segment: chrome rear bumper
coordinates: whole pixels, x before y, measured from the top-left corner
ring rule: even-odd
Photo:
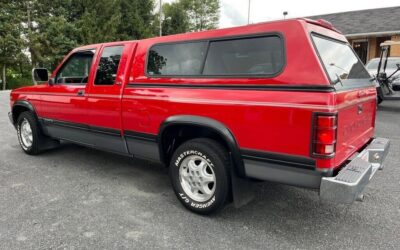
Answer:
[[[350,204],[357,200],[362,199],[362,192],[374,175],[378,169],[383,169],[383,163],[388,153],[390,145],[390,141],[385,138],[376,138],[361,152],[344,167],[340,171],[335,177],[323,177],[321,181],[320,190],[320,199],[323,201]]]

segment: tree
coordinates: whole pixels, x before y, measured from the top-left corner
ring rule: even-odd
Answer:
[[[179,2],[167,3],[163,4],[163,8],[164,20],[162,24],[162,27],[163,35],[168,35],[188,32],[189,30],[189,18],[184,7],[182,3],[178,1]]]
[[[189,18],[189,31],[199,31],[213,29],[217,28],[219,19],[220,1],[218,0],[180,0],[183,6],[186,11]]]
[[[2,89],[4,90],[7,84],[6,73],[7,66],[17,61],[21,57],[19,57],[22,52],[24,42],[21,36],[21,23],[19,19],[19,12],[18,5],[13,1],[9,1],[5,2],[2,2],[2,8],[0,8],[0,65],[2,65],[1,71],[2,79]]]
[[[153,13],[154,8],[154,4],[153,0],[119,0],[119,11],[118,15],[120,19],[119,20],[116,37],[120,40],[128,40],[148,38],[154,36],[152,25],[154,24],[154,17]]]
[[[146,38],[150,37],[154,35],[153,30],[151,25],[154,18],[152,12],[154,5],[153,0],[98,0],[92,2],[89,7],[85,8],[83,15],[77,23],[77,27],[80,32],[80,42],[83,44],[106,42],[121,40],[130,40]]]
[[[28,42],[28,46],[31,57],[32,67],[45,67],[53,69],[68,52],[78,45],[78,32],[75,23],[80,17],[74,12],[80,8],[73,6],[74,0],[25,0],[23,6],[26,10],[26,16],[27,28],[25,32]]]
[[[46,67],[53,70],[61,59],[71,50],[80,45],[114,41],[141,39],[151,37],[158,33],[155,27],[157,19],[153,12],[155,7],[154,0],[17,0],[0,0],[0,73],[4,79],[4,84],[6,74],[16,82],[20,83],[16,77],[24,78],[30,74],[30,67]],[[187,31],[186,23],[183,28],[178,28],[179,32]],[[184,18],[181,12],[176,25]],[[176,7],[172,12],[177,11]]]
[[[20,1],[16,1],[18,6],[22,11],[20,15],[24,24],[23,37],[26,39],[27,49],[29,51],[32,67],[48,67],[53,69],[59,62],[70,50],[79,45],[89,44],[122,40],[139,39],[153,36],[153,30],[151,26],[153,19],[152,11],[154,7],[153,0],[24,0]]]
[[[37,49],[39,53],[38,58],[42,67],[54,69],[67,53],[72,49],[77,46],[77,30],[73,24],[68,22],[64,16],[52,16],[45,19],[40,20],[40,29],[46,32],[40,32],[37,36],[37,40],[41,46]]]

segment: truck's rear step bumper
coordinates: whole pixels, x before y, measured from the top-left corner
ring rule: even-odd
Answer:
[[[340,171],[335,177],[323,177],[321,181],[320,192],[320,200],[325,201],[349,204],[362,197],[362,192],[378,169],[383,169],[383,162],[385,159],[389,150],[390,143],[388,139],[382,138],[376,138],[361,152],[355,157],[344,167]]]

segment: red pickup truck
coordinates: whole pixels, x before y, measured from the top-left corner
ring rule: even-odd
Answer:
[[[229,202],[239,199],[244,185],[250,180],[266,180],[318,190],[322,201],[350,203],[362,197],[362,191],[377,170],[381,169],[389,148],[389,140],[374,137],[377,95],[374,83],[343,35],[324,20],[295,19],[256,24],[247,26],[139,40],[89,45],[73,49],[49,77],[46,69],[33,69],[33,77],[43,83],[36,86],[20,88],[11,92],[11,111],[9,116],[16,129],[21,147],[28,154],[34,155],[55,146],[62,140],[121,154],[160,162],[169,167],[169,174],[175,194],[185,207],[197,213],[208,214],[217,211]]]

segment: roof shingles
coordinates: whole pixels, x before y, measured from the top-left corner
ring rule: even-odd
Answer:
[[[363,10],[338,13],[314,16],[308,17],[315,20],[320,19],[324,19],[332,23],[334,27],[341,31],[344,35],[354,34],[373,33],[377,32],[394,31],[400,31],[400,6],[396,7]]]

